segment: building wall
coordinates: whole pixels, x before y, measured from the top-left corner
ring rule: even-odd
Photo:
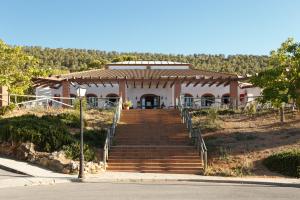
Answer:
[[[153,81],[149,89],[149,82],[144,81],[144,86],[145,87],[141,88],[141,83],[136,82],[136,87],[135,89],[133,83],[128,82],[128,89],[126,86],[125,89],[128,100],[132,101],[134,109],[137,107],[137,102],[140,101],[141,96],[145,94],[153,94],[161,97],[160,99],[160,103],[164,102],[166,107],[171,107],[175,105],[174,94],[174,84],[171,89],[169,82],[164,89],[163,86],[163,82],[159,84],[159,88],[156,88],[157,81]],[[210,87],[207,85],[201,87],[201,83],[195,87],[191,83],[187,88],[185,84],[181,84],[181,95],[190,94],[195,98],[200,97],[205,94],[211,94],[215,96],[217,102],[221,102],[221,97],[225,94],[229,94],[229,85],[225,87],[222,85],[219,86],[213,85]],[[86,86],[87,90],[86,94],[92,94],[98,97],[105,97],[109,94],[113,93],[119,95],[119,88],[118,84],[113,84],[112,88],[110,84],[106,84],[106,87],[99,83],[97,88],[94,84],[91,84],[90,87]],[[48,87],[41,88],[37,87],[36,90],[36,95],[41,96],[62,96],[62,87],[56,89],[52,89]],[[247,93],[248,101],[252,101],[254,96],[259,96],[261,92],[261,88],[246,88],[244,89],[238,88],[239,95]],[[70,89],[70,94],[76,95],[76,91],[77,85],[73,86],[71,84]]]
[[[127,96],[128,100],[132,101],[134,109],[136,106],[137,108],[137,103],[144,94],[153,94],[159,96],[160,96],[160,103],[161,105],[163,101],[166,107],[174,106],[173,97],[174,90],[174,86],[171,88],[169,83],[165,88],[161,88],[163,87],[161,83],[157,89],[156,87],[156,83],[154,82],[152,83],[151,88],[149,88],[149,84],[148,82],[144,82],[144,86],[142,89],[140,83],[136,83],[136,87],[135,89],[132,83],[128,84],[128,88],[126,88]]]
[[[106,86],[105,88],[102,84],[100,85],[99,83],[97,88],[94,84],[91,84],[89,88],[89,86],[86,86],[86,90],[87,88],[86,94],[93,94],[97,96],[98,97],[105,97],[109,94],[113,93],[118,95],[119,93],[119,88],[118,84],[113,84],[113,86],[112,88],[110,84],[106,84]],[[39,96],[62,96],[62,87],[61,87],[57,89],[52,89],[48,87],[37,87],[36,90],[36,95]],[[76,90],[78,86],[77,85],[73,86],[71,84],[70,89],[70,94],[72,94],[76,95]]]
[[[186,84],[184,84],[180,87],[182,87],[181,92],[183,94],[190,94],[194,97],[200,97],[205,94],[211,94],[215,96],[217,99],[218,97],[220,98],[223,96],[221,95],[228,94],[229,92],[229,86],[223,87],[225,86],[221,85],[218,87],[215,86],[217,85],[213,85],[210,87],[207,85],[206,85],[202,87],[201,88],[201,84],[196,85],[198,86],[193,87],[193,84],[192,84],[187,87],[186,88]]]
[[[253,101],[255,98],[256,97],[261,95],[261,90],[262,92],[261,88],[255,87],[251,87],[253,88],[245,88],[243,89],[239,88],[239,94],[246,94],[248,102],[251,101]]]

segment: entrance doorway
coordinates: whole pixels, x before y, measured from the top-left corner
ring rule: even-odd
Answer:
[[[150,109],[159,108],[160,106],[160,97],[156,95],[152,94],[143,94],[145,95],[141,96],[140,102],[141,100],[141,108],[144,109]]]

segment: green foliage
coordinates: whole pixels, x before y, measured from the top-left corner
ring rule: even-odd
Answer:
[[[249,103],[245,108],[245,112],[249,115],[252,116],[256,113],[257,109],[256,103],[254,102]]]
[[[299,98],[300,93],[296,91],[300,89],[300,43],[296,43],[293,39],[290,38],[282,44],[280,48],[276,51],[271,52],[270,63],[268,68],[252,78],[251,81],[254,85],[260,87],[264,89],[262,92],[263,97],[261,101],[264,103],[267,102],[271,102],[275,106],[279,108],[284,103],[289,103],[291,100]]]
[[[274,154],[265,159],[263,162],[266,167],[272,171],[275,171],[285,175],[300,178],[300,151],[299,149],[296,149],[292,150]]]
[[[67,112],[57,115],[57,116],[62,122],[63,123],[67,126],[71,128],[80,128],[80,113],[76,111],[72,112]],[[87,121],[85,120],[84,119],[84,123],[85,127],[87,125]]]
[[[80,111],[80,99],[76,98],[74,101],[74,108],[76,111]],[[82,101],[82,107],[83,111],[86,111],[87,109],[87,102],[86,98],[83,98]]]
[[[37,47],[24,47],[23,49],[29,54],[40,60],[40,67],[44,69],[62,69],[72,71],[70,72],[76,71],[87,70],[93,68],[104,68],[106,63],[113,62],[133,60],[165,60],[191,63],[193,67],[197,69],[217,71],[236,73],[244,75],[259,72],[268,66],[269,58],[268,56],[240,55],[232,55],[226,56],[221,54],[219,55],[194,54],[190,55],[181,55],[154,53],[126,53],[108,52],[97,50],[75,49],[64,49],[60,48],[56,49]]]
[[[129,107],[129,109],[132,105],[132,102],[130,101],[125,101],[123,104],[124,107]]]
[[[104,129],[99,129],[101,130],[96,129],[94,130],[88,130],[84,131],[84,143],[86,143],[93,147],[98,148],[102,148],[104,145],[106,137],[106,130]],[[75,138],[79,140],[80,138],[80,133],[78,133],[74,135]]]
[[[46,71],[38,67],[38,60],[31,56],[23,52],[21,47],[12,47],[7,45],[0,39],[0,86],[7,86],[10,93],[16,93],[21,94],[30,88],[31,84],[31,80],[33,77],[46,75]]]
[[[232,115],[236,114],[236,111],[231,109],[216,109],[217,115]],[[192,112],[193,116],[198,116],[202,115],[206,116],[210,114],[208,113],[212,112],[208,109],[199,109],[201,110],[197,110]]]
[[[213,108],[210,108],[208,111],[208,118],[212,124],[215,124],[218,117],[218,114],[217,109]]]
[[[4,115],[11,111],[13,111],[16,107],[16,105],[12,103],[7,106],[0,107],[0,115]]]
[[[0,122],[0,141],[15,142],[25,142],[29,141],[35,144],[38,150],[42,151],[51,152],[60,149],[63,145],[70,144],[75,141],[74,140],[69,133],[66,127],[58,117],[52,116],[46,116],[38,117],[34,115],[23,115],[23,116],[1,119]]]
[[[74,160],[78,160],[80,156],[80,143],[78,142],[76,142],[71,144],[63,146],[62,150],[63,149],[67,157]],[[84,159],[87,161],[91,161],[95,160],[96,157],[95,150],[88,145],[86,144],[84,144],[83,149],[84,155]]]

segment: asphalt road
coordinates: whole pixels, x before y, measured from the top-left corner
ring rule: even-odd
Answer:
[[[26,175],[23,175],[15,173],[1,169],[0,170],[0,180],[3,179],[8,179],[22,177],[26,177]]]
[[[151,183],[78,183],[60,184],[44,186],[18,187],[12,188],[0,189],[0,199],[5,200],[16,199],[20,200],[24,199],[33,200],[57,200],[83,200],[81,199],[88,200],[94,199],[101,200],[114,200],[118,199],[125,200],[129,199],[132,200],[138,199],[147,200],[185,200],[189,199],[222,200],[233,200],[250,199],[248,200],[270,199],[274,200],[279,199],[299,200],[300,194],[300,188],[257,185],[226,184],[214,183],[184,182],[155,182]]]

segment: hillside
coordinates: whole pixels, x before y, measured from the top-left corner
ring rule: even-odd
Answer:
[[[40,63],[43,68],[62,69],[70,71],[77,71],[95,68],[102,68],[106,63],[114,61],[135,60],[165,60],[191,63],[194,68],[199,69],[227,72],[234,72],[241,75],[256,73],[267,67],[269,58],[266,56],[244,55],[231,55],[227,56],[223,55],[218,55],[196,54],[191,55],[151,53],[127,53],[109,52],[97,50],[75,49],[66,49],[60,48],[56,49],[37,47],[23,47],[24,51],[40,60]]]

